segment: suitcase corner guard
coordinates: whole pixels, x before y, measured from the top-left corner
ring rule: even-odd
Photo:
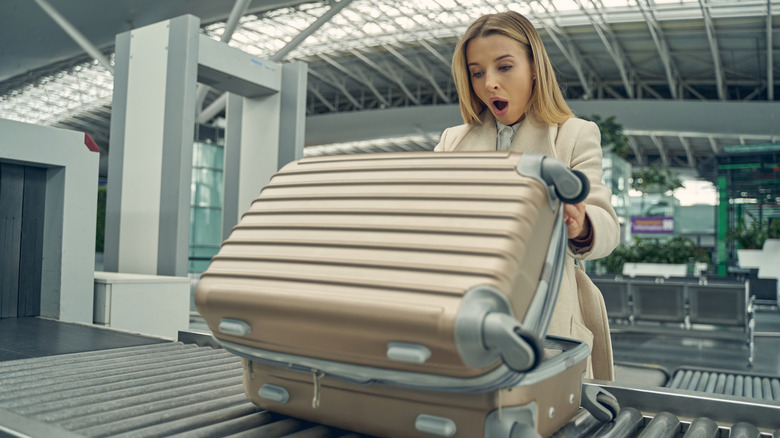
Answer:
[[[538,339],[523,327],[514,317],[507,298],[500,292],[491,286],[480,286],[466,292],[455,322],[455,340],[458,351],[465,364],[474,368],[486,368],[501,358],[507,367],[517,372],[524,372],[536,367],[542,356],[542,348]]]

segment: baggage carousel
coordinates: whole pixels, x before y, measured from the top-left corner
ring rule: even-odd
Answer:
[[[0,362],[0,436],[37,437],[278,437],[302,438],[327,437],[357,438],[367,436],[266,412],[249,403],[243,393],[241,364],[239,359],[223,350],[189,344],[169,342],[149,345]],[[758,379],[762,390],[762,399],[726,394],[716,394],[686,389],[641,387],[593,382],[585,384],[603,387],[616,396],[622,407],[621,413],[610,423],[600,423],[583,410],[555,435],[562,437],[602,436],[607,437],[651,436],[656,437],[780,437],[780,396],[771,380]],[[691,371],[688,386],[698,371],[697,386],[703,375],[700,370],[681,370],[680,384]],[[772,399],[763,398],[764,388],[769,388]],[[756,380],[751,375],[750,386]],[[715,386],[720,378],[716,373]]]

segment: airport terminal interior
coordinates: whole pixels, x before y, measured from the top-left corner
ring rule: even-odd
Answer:
[[[780,437],[780,104],[775,101],[780,59],[780,0],[120,0],[4,0],[0,6],[0,436],[23,437],[340,437],[413,436],[381,424],[395,422],[353,404],[353,417],[366,416],[373,425],[365,430],[331,422],[326,414],[308,416],[258,407],[245,393],[244,381],[255,378],[254,357],[231,343],[252,331],[240,318],[208,322],[194,299],[203,273],[219,258],[218,251],[243,219],[262,229],[262,208],[252,202],[283,166],[302,159],[367,157],[386,153],[429,156],[446,128],[464,123],[450,65],[459,39],[477,17],[511,10],[524,14],[538,31],[567,104],[576,116],[595,122],[601,130],[603,178],[620,226],[620,245],[609,257],[585,262],[584,269],[603,297],[615,367],[614,380],[583,379],[581,408],[543,436]],[[471,436],[455,426],[461,419],[421,413],[412,427],[416,436]],[[313,388],[304,408],[324,413],[328,397],[326,374],[309,361],[302,379]],[[556,410],[539,408],[538,416],[500,432],[485,425],[485,437],[537,437],[545,416],[554,419]],[[586,406],[586,393],[608,392],[621,406],[602,419]],[[505,408],[497,398],[498,423],[531,412],[537,415],[537,402]],[[279,405],[287,402],[288,390],[271,385],[258,394]],[[425,347],[406,343],[394,351],[411,363]],[[295,224],[302,232],[295,245],[303,248],[312,228]],[[281,363],[282,353],[257,359],[265,366]],[[290,257],[280,249],[280,270]],[[542,276],[559,269],[546,262]],[[306,262],[318,270],[329,261]]]

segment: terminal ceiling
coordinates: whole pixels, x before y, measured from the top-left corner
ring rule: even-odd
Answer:
[[[776,148],[780,137],[780,109],[775,101],[778,42],[776,34],[780,0],[539,0],[532,1],[422,0],[261,1],[195,0],[187,1],[125,0],[121,2],[50,0],[11,0],[0,3],[0,117],[84,131],[92,135],[104,153],[108,151],[113,76],[109,70],[84,52],[37,4],[49,3],[111,61],[115,34],[187,13],[201,17],[203,33],[221,40],[231,15],[241,18],[228,44],[260,57],[305,61],[309,66],[307,108],[307,154],[432,149],[442,129],[461,122],[450,71],[450,59],[458,38],[476,16],[511,9],[524,13],[538,28],[571,106],[579,115],[615,116],[629,135],[629,160],[635,165],[659,164],[693,170],[699,160],[737,148]],[[198,111],[203,124],[213,123],[223,115],[220,94],[212,89]],[[312,33],[301,41],[295,37]]]

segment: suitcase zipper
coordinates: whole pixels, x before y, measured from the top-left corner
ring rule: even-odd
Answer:
[[[588,357],[590,348],[583,342],[564,338],[548,337],[548,341],[566,348],[556,356],[542,361],[538,367],[526,373],[518,373],[503,365],[480,376],[471,378],[461,378],[414,372],[400,371],[342,363],[263,350],[233,343],[228,341],[219,340],[223,347],[232,353],[244,358],[279,368],[293,370],[312,375],[316,386],[325,375],[360,385],[366,385],[375,383],[433,391],[479,393],[521,385],[531,385],[560,373]],[[313,396],[313,406],[318,398]]]
[[[312,408],[315,409],[319,408],[320,402],[320,382],[321,378],[325,376],[325,373],[319,370],[315,369],[310,369],[313,377],[313,389]]]

